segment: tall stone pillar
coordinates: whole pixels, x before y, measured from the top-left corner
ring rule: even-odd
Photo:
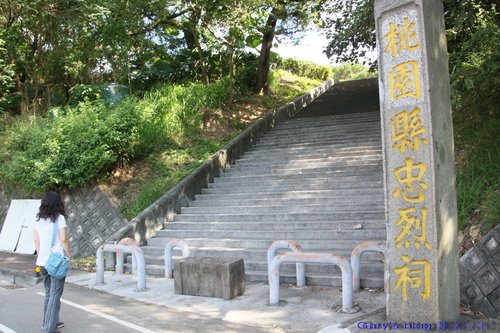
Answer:
[[[440,322],[457,320],[459,316],[459,286],[456,201],[453,138],[448,66],[442,2],[438,0],[375,0],[375,12],[379,69],[379,80],[383,136],[388,230],[386,261],[387,289],[387,320],[398,323],[409,322],[436,324]]]

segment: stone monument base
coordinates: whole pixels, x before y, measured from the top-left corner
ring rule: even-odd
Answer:
[[[245,289],[245,273],[243,260],[199,257],[189,257],[174,261],[174,285],[176,294],[222,298],[228,300],[243,294]]]

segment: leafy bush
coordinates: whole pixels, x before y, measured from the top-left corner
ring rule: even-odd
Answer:
[[[272,60],[276,63],[272,66],[277,69],[281,69],[289,72],[295,75],[307,78],[324,81],[332,77],[332,69],[328,66],[322,66],[310,61],[304,61],[294,58],[287,58],[285,59],[273,54]]]
[[[333,75],[332,75],[335,82],[364,79],[367,78],[373,78],[377,77],[377,71],[370,71],[370,68],[364,66],[364,65],[357,63],[345,63],[338,65],[332,67]]]
[[[500,125],[499,97],[500,85],[500,33],[498,29],[498,12],[494,9],[487,11],[469,2],[460,6],[450,1],[449,6],[458,6],[459,12],[449,14],[465,18],[465,22],[458,21],[449,28],[449,41],[452,99],[454,111],[453,116],[455,139],[455,150],[459,158],[457,168],[457,191],[459,224],[462,229],[473,223],[481,223],[486,229],[500,222],[499,200],[500,196],[500,141],[497,133]],[[462,15],[466,12],[467,16]]]
[[[69,89],[70,95],[71,96],[69,102],[70,105],[75,107],[81,102],[89,102],[98,101],[101,99],[103,92],[102,86],[88,85],[82,84],[78,84]]]
[[[73,187],[84,184],[90,180],[106,172],[113,164],[130,156],[136,135],[138,120],[134,101],[127,101],[115,108],[109,109],[102,104],[89,102],[81,103],[74,109],[68,109],[65,115],[52,118],[26,118],[18,122],[6,131],[5,144],[2,154],[3,165],[0,174],[2,178],[8,182],[19,184],[24,188],[31,191],[43,191],[64,186]]]

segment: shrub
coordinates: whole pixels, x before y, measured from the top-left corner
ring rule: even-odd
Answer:
[[[304,61],[294,58],[290,58],[284,59],[278,56],[274,55],[271,59],[277,63],[272,66],[277,69],[281,69],[289,72],[295,75],[302,77],[318,80],[324,81],[332,77],[332,69],[328,66],[322,66],[310,61]]]
[[[356,80],[368,78],[373,78],[377,77],[377,71],[370,71],[370,69],[361,64],[357,63],[345,63],[332,67],[333,74],[333,78],[336,82],[352,80]]]
[[[99,103],[85,102],[80,104],[74,109],[68,109],[65,115],[51,118],[25,118],[6,131],[5,146],[2,152],[3,165],[0,174],[5,181],[19,184],[24,188],[30,191],[44,191],[64,186],[73,187],[84,184],[92,179],[104,174],[113,164],[130,156],[136,136],[138,120],[134,101],[127,101],[114,108],[110,109]]]

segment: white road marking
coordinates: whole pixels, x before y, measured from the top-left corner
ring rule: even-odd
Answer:
[[[15,331],[1,324],[0,325],[0,332],[7,333],[16,333]]]
[[[148,329],[117,318],[99,311],[91,309],[73,302],[61,298],[61,302],[82,310],[88,312],[106,319],[112,321],[140,332],[147,333],[156,333],[156,332]],[[36,293],[41,296],[45,296],[45,294],[41,292]],[[6,333],[16,333],[12,331]]]

